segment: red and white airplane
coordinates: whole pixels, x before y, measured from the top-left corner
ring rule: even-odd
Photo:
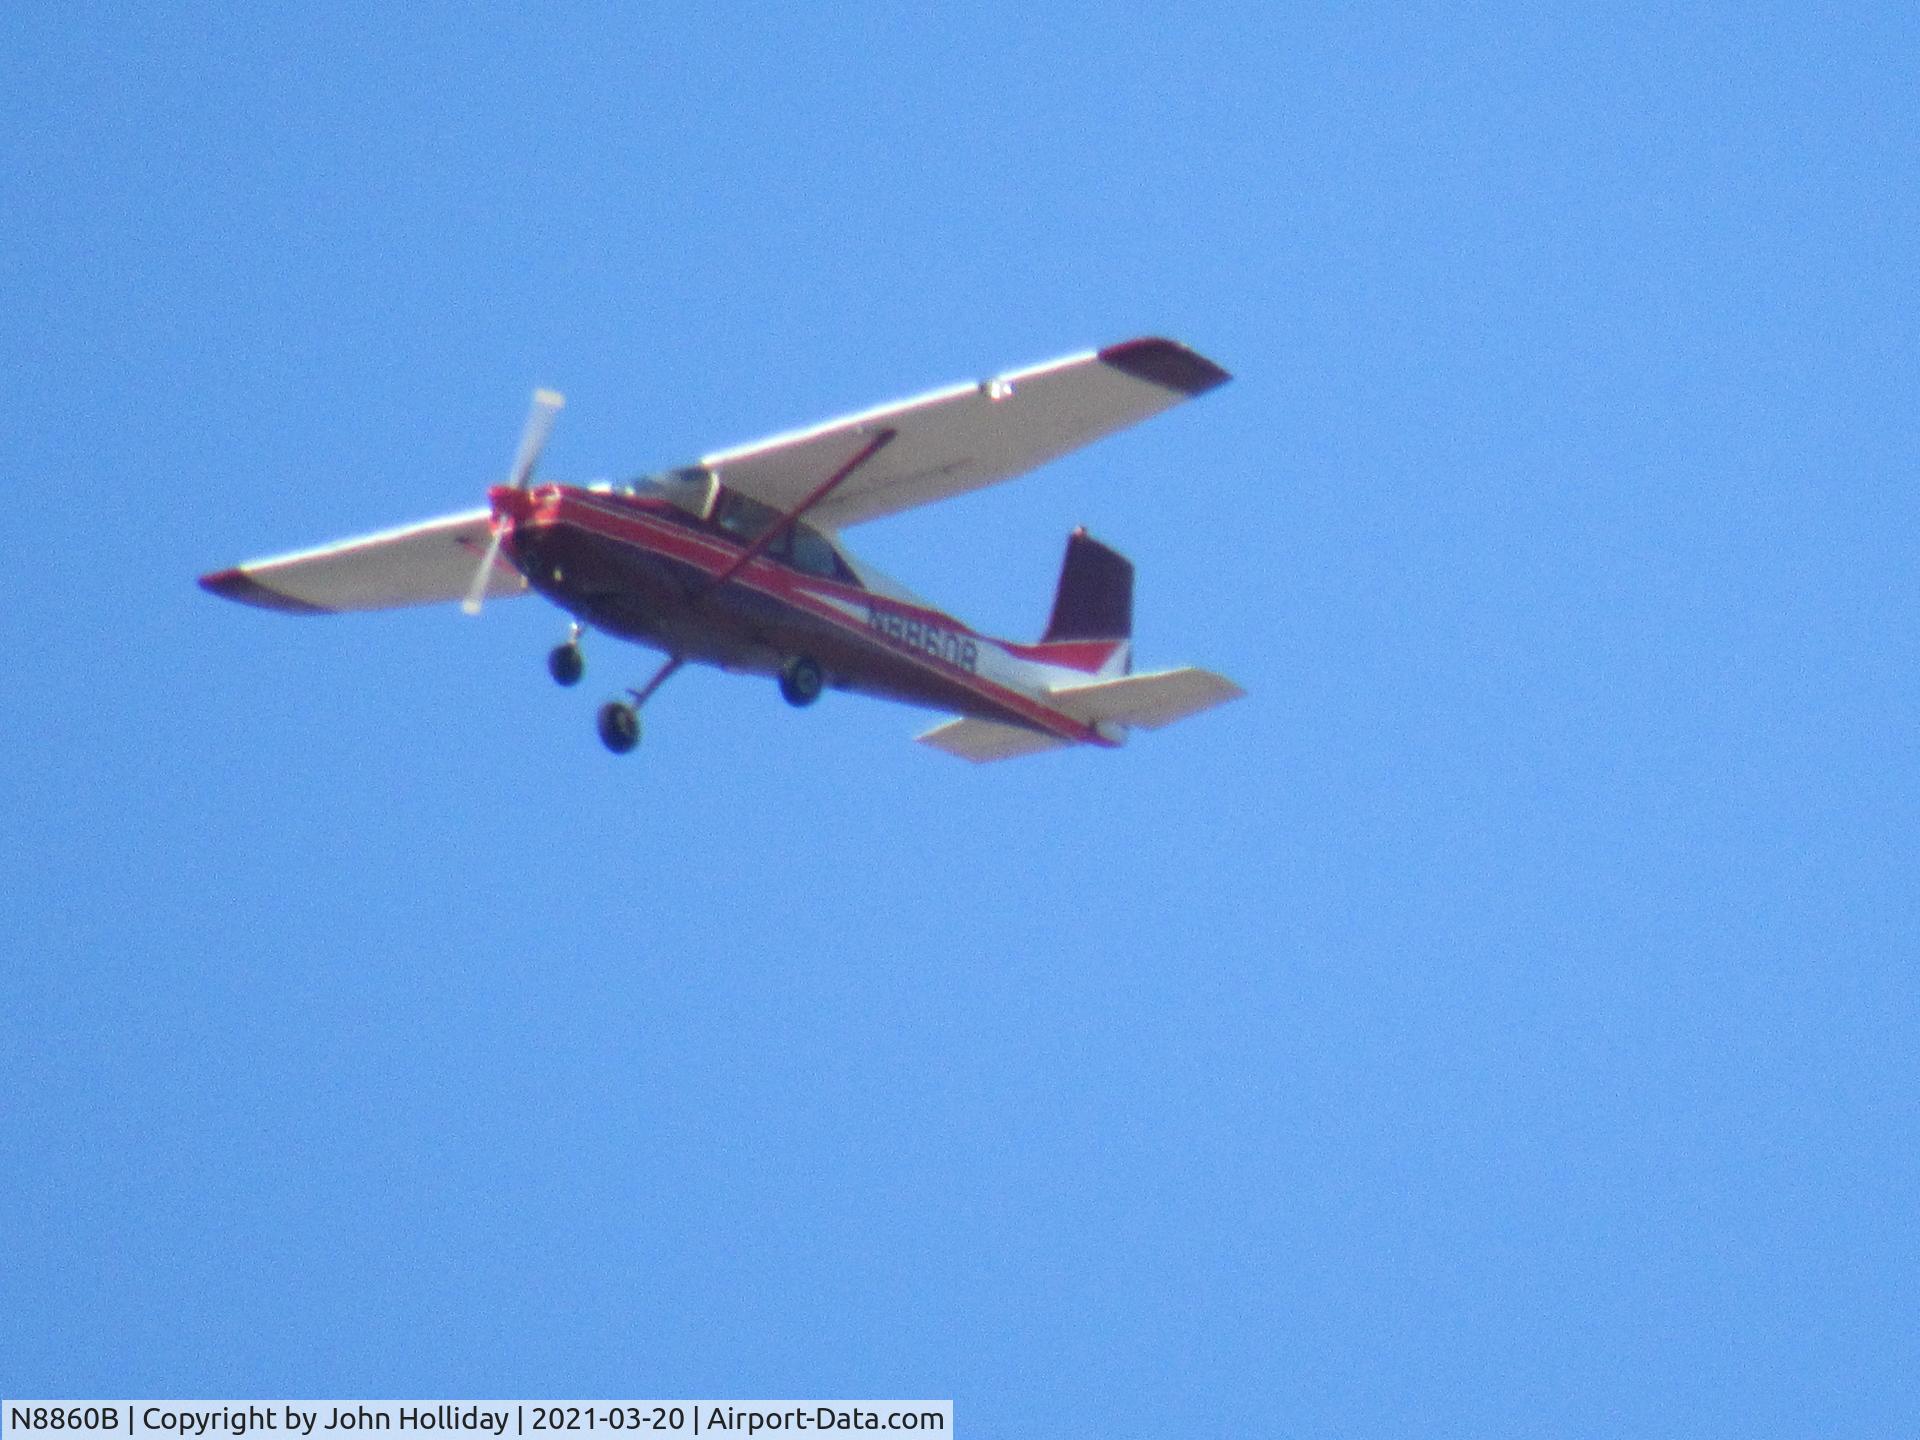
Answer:
[[[791,705],[808,706],[829,686],[954,714],[918,739],[973,762],[998,760],[1079,743],[1116,747],[1134,726],[1156,728],[1243,694],[1231,681],[1197,668],[1131,673],[1132,564],[1079,529],[1070,537],[1048,626],[1037,644],[989,638],[928,604],[853,556],[838,538],[843,528],[1000,482],[1222,384],[1228,373],[1194,352],[1167,339],[1143,338],[957,386],[706,456],[695,464],[619,485],[532,484],[533,471],[563,397],[538,390],[507,483],[490,488],[487,507],[221,570],[199,580],[214,595],[304,615],[461,601],[474,614],[484,600],[537,590],[575,617],[569,638],[549,654],[549,673],[564,686],[583,675],[580,639],[588,627],[662,650],[667,658],[647,684],[601,706],[598,731],[609,749],[623,754],[639,743],[639,707],[687,660],[774,677]]]

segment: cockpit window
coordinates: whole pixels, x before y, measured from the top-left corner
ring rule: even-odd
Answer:
[[[750,542],[759,538],[780,519],[780,513],[772,508],[737,492],[723,488],[718,503],[713,512],[713,519],[720,528],[737,537]]]
[[[865,587],[825,535],[798,521],[787,525],[766,546],[764,555],[801,572],[860,588]],[[739,540],[751,545],[782,521],[781,511],[720,485],[709,523]]]

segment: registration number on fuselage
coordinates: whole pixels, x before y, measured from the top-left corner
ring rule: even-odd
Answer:
[[[869,605],[867,619],[870,628],[888,638],[970,672],[976,672],[978,656],[977,641],[950,629]]]

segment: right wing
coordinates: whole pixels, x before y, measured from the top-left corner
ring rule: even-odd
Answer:
[[[303,614],[375,610],[456,601],[466,597],[491,539],[490,510],[482,508],[297,552],[252,561],[201,577],[199,583],[212,594],[261,607]],[[503,557],[497,557],[485,593],[490,598],[506,598],[526,592],[526,579]]]
[[[720,483],[788,514],[876,436],[891,431],[890,441],[809,512],[809,523],[831,531],[1003,481],[1222,384],[1229,374],[1187,347],[1166,339],[1142,338],[956,386],[705,456],[701,463]]]

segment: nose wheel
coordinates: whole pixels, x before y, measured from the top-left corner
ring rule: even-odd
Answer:
[[[547,663],[550,674],[556,683],[564,687],[575,686],[584,674],[584,657],[577,642],[570,641],[554,648],[549,654]]]
[[[578,683],[584,672],[584,656],[580,643],[585,628],[577,622],[571,626],[567,640],[550,651],[547,660],[547,667],[553,680],[562,687],[570,687]]]

